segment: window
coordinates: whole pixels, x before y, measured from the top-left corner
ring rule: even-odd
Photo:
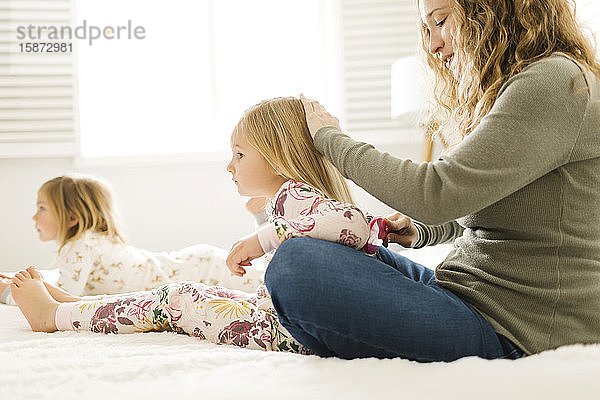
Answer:
[[[31,40],[25,37],[28,25],[72,25],[73,0],[21,1],[18,1],[3,1],[0,6],[0,157],[70,157],[76,153],[75,72],[75,58],[72,51],[65,45],[63,51],[43,52],[40,43],[47,43],[47,31]],[[65,42],[53,40],[53,44],[59,45]]]
[[[406,143],[419,143],[424,136],[419,129],[408,129],[398,120],[391,118],[391,68],[393,63],[400,58],[417,54],[417,36],[416,23],[418,12],[416,2],[409,0],[380,0],[376,1],[360,0],[341,0],[342,7],[343,65],[345,112],[347,116],[344,126],[355,138],[379,145]]]
[[[247,107],[265,98],[304,93],[322,100],[330,111],[340,118],[344,128],[358,138],[382,144],[388,138],[421,138],[401,129],[398,121],[390,119],[390,66],[398,58],[414,54],[417,36],[414,22],[418,12],[413,0],[173,0],[167,4],[156,0],[98,1],[81,0],[5,1],[0,6],[0,39],[4,44],[0,56],[0,157],[75,156],[80,150],[83,157],[214,151],[226,149],[230,130]],[[119,39],[90,41],[83,39],[53,41],[73,44],[73,52],[46,54],[20,51],[19,45],[28,42],[47,42],[47,32],[34,40],[19,40],[16,34],[18,26],[82,26],[89,27],[125,26],[142,27],[145,33],[143,40]],[[577,0],[577,18],[598,34],[600,30],[600,3],[596,0]]]
[[[145,39],[97,40],[90,44],[83,40],[79,41],[79,80],[81,151],[83,157],[220,151],[228,148],[229,134],[245,109],[263,99],[278,96],[298,95],[300,91],[333,103],[335,90],[331,65],[335,62],[331,49],[333,44],[322,38],[333,36],[326,23],[332,1],[314,0],[174,0],[168,3],[145,0],[108,0],[97,2],[79,0],[78,5],[78,24],[101,27],[121,25],[142,26],[145,32]]]
[[[600,3],[596,0],[576,0],[576,15],[579,22],[585,25],[589,32],[596,37],[596,40],[600,39]],[[600,48],[597,44],[596,50],[598,55],[600,56]]]

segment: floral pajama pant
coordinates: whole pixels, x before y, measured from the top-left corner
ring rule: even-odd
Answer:
[[[70,319],[73,329],[107,334],[111,333],[118,334],[155,331],[173,331],[186,334],[218,344],[225,344],[261,350],[285,351],[304,354],[312,354],[309,350],[297,342],[279,322],[265,286],[261,284],[254,294],[217,286],[208,286],[202,283],[191,281],[166,284],[150,291],[104,296],[100,296],[96,299],[71,303]]]

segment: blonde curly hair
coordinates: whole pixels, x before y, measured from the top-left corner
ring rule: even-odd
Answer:
[[[584,34],[584,28],[576,22],[576,6],[574,0],[448,0],[457,25],[455,56],[460,59],[462,70],[458,79],[440,62],[439,57],[429,52],[429,30],[420,18],[418,23],[420,28],[421,44],[427,63],[433,72],[433,107],[423,125],[429,138],[438,138],[446,149],[458,143],[478,126],[483,117],[491,110],[501,87],[506,81],[532,63],[557,52],[565,53],[585,66],[600,79],[600,64],[596,55],[595,43]],[[454,131],[454,135],[447,134]]]

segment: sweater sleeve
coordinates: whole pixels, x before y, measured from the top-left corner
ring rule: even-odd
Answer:
[[[95,263],[97,263],[99,256],[98,252],[92,244],[88,242],[85,236],[84,237],[64,247],[59,254],[56,259],[53,266],[59,269],[59,277],[57,286],[76,296],[82,296],[90,274]]]
[[[275,198],[273,221],[257,231],[260,243],[265,253],[274,250],[284,241],[292,237],[308,237],[340,243],[360,250],[367,242],[369,235],[369,224],[364,213],[351,204],[335,201],[325,197],[322,193],[307,185],[290,180],[278,193]]]
[[[589,97],[589,91],[576,89],[588,87],[579,65],[562,56],[535,63],[511,78],[504,84],[493,107],[476,128],[451,152],[433,162],[417,163],[382,153],[369,144],[356,142],[333,127],[323,127],[315,134],[315,145],[343,174],[380,200],[395,209],[426,224],[439,225],[478,211],[504,198],[558,167],[568,162],[578,137]]]
[[[438,244],[454,242],[454,240],[462,235],[464,228],[455,221],[451,221],[447,223],[439,225],[427,225],[417,221],[413,221],[419,233],[419,238],[413,247],[417,249],[427,246],[433,246]]]

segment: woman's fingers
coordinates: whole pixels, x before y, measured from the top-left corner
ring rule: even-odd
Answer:
[[[399,212],[395,212],[395,213],[389,215],[385,217],[387,220],[394,221],[399,219],[403,217],[405,217],[405,215]]]
[[[310,99],[302,96],[302,101],[304,108],[310,112],[317,114],[317,115],[321,113],[324,109],[316,100]]]
[[[310,134],[314,139],[314,137],[319,129],[326,126],[336,126],[339,130],[339,120],[331,115],[318,101],[312,100],[307,98],[301,94],[300,98],[303,105]]]
[[[402,234],[389,233],[387,240],[392,243],[397,243],[403,246],[404,247],[411,247],[412,241],[412,239]]]
[[[387,218],[384,220],[386,220],[386,224],[390,229],[392,231],[399,231],[409,226],[410,224],[410,218],[406,217],[407,216],[402,216],[402,218],[395,220],[391,220]]]
[[[307,98],[301,93],[300,95],[300,99],[306,111],[307,110],[312,110],[313,108],[311,104],[311,102],[312,100]]]

